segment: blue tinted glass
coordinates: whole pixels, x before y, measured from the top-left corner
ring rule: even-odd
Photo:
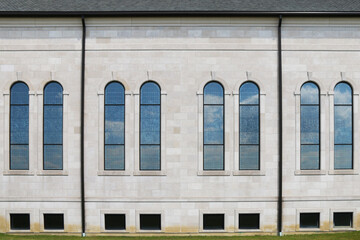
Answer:
[[[301,106],[301,144],[318,144],[319,142],[319,129],[320,125],[319,124],[319,106]]]
[[[313,82],[308,82],[303,85],[301,89],[301,104],[319,104],[319,89],[316,84],[312,83]]]
[[[352,144],[352,106],[335,106],[334,112],[335,116],[334,121],[335,140],[335,144]]]
[[[240,106],[240,144],[259,144],[259,106]]]
[[[141,100],[141,104],[160,104],[160,89],[158,85],[152,82],[148,82],[141,86],[141,97],[140,95]]]
[[[319,145],[301,145],[301,170],[316,170],[320,169],[319,149]]]
[[[240,88],[240,104],[259,104],[259,90],[255,83],[248,82],[246,83],[244,83]]]
[[[28,86],[24,83],[20,82],[16,82],[11,88],[11,92],[10,94],[11,100],[11,104],[29,104],[29,95],[28,97],[29,90]]]
[[[28,145],[11,145],[10,148],[10,169],[13,170],[28,170],[29,168],[29,149]]]
[[[224,158],[224,152],[223,145],[205,145],[204,148],[204,170],[223,170],[224,168],[224,161],[223,156]]]
[[[124,156],[125,156],[124,151],[124,145],[105,145],[105,170],[123,170],[125,169],[125,165]]]
[[[160,106],[158,105],[150,106],[152,105],[143,105],[140,110],[141,112],[141,121],[140,128],[141,134],[140,138],[141,144],[160,144]]]
[[[61,170],[63,165],[62,162],[62,156],[63,152],[62,145],[44,145],[44,169],[47,170]]]
[[[62,105],[44,105],[44,144],[62,144],[63,136],[63,110]]]
[[[160,146],[158,145],[143,145],[141,146],[140,147],[140,160],[141,158],[140,165],[140,170],[160,170]]]
[[[112,82],[107,85],[105,89],[105,104],[124,104],[125,102],[125,92],[124,88],[120,83],[116,82]]]
[[[53,82],[49,82],[51,83],[47,84],[44,90],[44,104],[62,104],[63,102],[63,91],[62,87],[59,83]]]
[[[124,105],[105,105],[105,144],[124,144]]]
[[[219,83],[215,82],[211,82],[207,84],[204,89],[204,104],[223,104],[223,88]]]
[[[334,100],[335,104],[352,104],[352,90],[349,84],[345,83],[342,82],[342,83],[337,84],[334,90]]]
[[[259,145],[240,145],[240,150],[239,148],[240,154],[240,160],[239,169],[242,170],[258,170],[260,169],[259,158]]]
[[[13,105],[11,106],[10,127],[11,131],[10,138],[10,143],[13,144],[28,144],[29,140],[29,106],[27,105]]]
[[[353,167],[353,158],[352,154],[353,152],[352,145],[335,145],[334,148],[334,157],[335,155],[334,162],[334,168],[337,169],[352,169]]]
[[[223,111],[223,106],[211,106],[207,105],[209,106],[204,106],[204,144],[223,144],[223,128],[224,124]]]

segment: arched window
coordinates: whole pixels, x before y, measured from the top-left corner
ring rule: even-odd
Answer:
[[[25,83],[21,82],[17,82],[11,87],[10,96],[10,170],[29,170],[29,88]]]
[[[154,82],[147,82],[142,85],[140,91],[140,170],[161,170],[161,134],[160,136],[161,128],[161,96],[160,87]]]
[[[204,94],[203,119],[204,123],[203,136],[203,144],[204,142],[203,150],[204,154],[203,158],[203,166],[204,170],[224,170],[224,90],[221,84],[217,82],[209,82],[204,88]]]
[[[260,109],[259,105],[260,101],[259,96],[259,89],[257,85],[251,82],[247,82],[241,85],[239,93],[239,117],[240,121],[239,130],[239,170],[260,170],[260,153],[259,149],[260,143]]]
[[[51,82],[46,85],[44,89],[43,124],[43,166],[44,170],[63,170],[63,88],[59,83],[55,82]]]
[[[125,170],[125,91],[123,85],[117,82],[111,82],[106,86],[105,91],[105,122],[105,137],[104,141],[105,145],[104,158],[104,170]]]
[[[300,109],[301,113],[300,129],[301,133],[301,143],[300,156],[301,161],[300,166],[301,170],[320,170],[320,101],[319,88],[315,83],[311,82],[307,82],[302,86],[301,91],[301,105]]]
[[[353,169],[353,109],[352,105],[353,101],[352,96],[352,89],[350,85],[344,82],[340,82],[335,86],[334,93],[334,153],[334,169]]]

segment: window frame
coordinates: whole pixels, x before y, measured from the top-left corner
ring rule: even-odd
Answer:
[[[228,229],[229,222],[227,218],[229,214],[228,213],[226,210],[216,209],[200,209],[199,212],[199,232],[202,233],[222,233],[229,232]],[[203,219],[205,214],[223,214],[224,216],[224,229],[213,229],[215,230],[208,229],[210,230],[203,229]]]
[[[323,91],[324,87],[322,86],[321,82],[309,76],[307,80],[301,81],[297,86],[296,90],[294,91],[295,103],[295,166],[294,175],[325,175],[327,171],[326,172],[325,145],[325,139],[327,132],[325,131],[326,121],[326,114],[325,110],[326,100],[326,92]],[[301,166],[301,129],[300,125],[301,117],[301,90],[302,86],[308,82],[312,82],[318,87],[319,91],[319,134],[320,132],[319,141],[319,151],[320,157],[319,159],[320,169],[314,170],[302,170],[300,164]]]
[[[329,212],[330,216],[330,231],[352,231],[356,230],[356,224],[358,220],[358,213],[356,209],[357,208],[353,208],[349,207],[351,208],[331,208]],[[334,224],[334,213],[352,213],[352,227],[335,227]]]
[[[165,212],[162,210],[136,210],[135,213],[135,218],[136,232],[139,233],[160,233],[164,231],[166,227],[165,216]],[[140,215],[142,215],[143,214],[155,214],[160,215],[160,221],[161,219],[160,225],[161,223],[161,229],[159,230],[146,230],[140,229]]]
[[[121,82],[115,81],[111,81],[107,83],[104,89],[104,112],[103,116],[104,120],[103,119],[104,127],[103,125],[104,130],[103,139],[104,143],[103,160],[104,158],[103,165],[104,172],[109,172],[116,171],[114,172],[122,171],[126,171],[126,160],[125,162],[126,156],[125,146],[126,140],[126,100],[125,87]],[[111,83],[116,83],[121,85],[123,87],[124,91],[124,104],[110,104],[113,105],[117,105],[115,106],[122,105],[124,108],[124,144],[106,144],[105,137],[106,132],[105,125],[106,103],[105,98],[106,100],[106,89]],[[124,151],[123,155],[124,159],[124,169],[108,169],[110,170],[105,169],[105,165],[106,163],[105,158],[106,150],[105,152],[106,145],[123,145],[124,147]]]
[[[263,231],[264,221],[264,211],[261,209],[237,209],[234,211],[235,221],[234,225],[235,227],[235,232],[250,232],[248,233],[255,232],[265,232]],[[239,214],[259,214],[259,229],[239,229]],[[268,231],[271,232],[271,231],[272,230]]]
[[[130,212],[129,210],[111,209],[104,209],[100,210],[100,232],[115,233],[129,233],[131,228],[130,223]],[[109,230],[105,228],[105,215],[108,214],[124,214],[125,216],[125,226],[126,228],[122,230]]]
[[[43,89],[43,93],[42,100],[43,98],[42,111],[42,159],[42,169],[40,170],[47,171],[56,171],[63,172],[64,170],[64,122],[64,89],[62,85],[59,82],[55,81],[51,81],[47,83],[46,84]],[[45,89],[50,83],[55,83],[59,85],[62,89],[62,105],[61,103],[62,110],[62,142],[61,147],[62,145],[62,168],[60,169],[44,169],[45,163],[45,145],[54,145],[52,144],[45,144],[45,133],[44,129],[45,125],[44,126],[45,120],[45,106],[48,105],[61,105],[59,104],[45,104]],[[61,144],[57,144],[55,145],[59,145]]]
[[[359,139],[358,134],[354,134],[359,130],[358,116],[358,112],[354,106],[358,106],[359,100],[359,94],[357,86],[352,80],[344,77],[340,80],[335,80],[331,85],[331,89],[328,93],[329,97],[329,102],[330,124],[330,133],[329,140],[330,138],[330,143],[329,152],[330,150],[329,159],[329,167],[328,174],[333,175],[359,175],[359,156],[358,143]],[[334,120],[335,108],[335,92],[334,92],[336,85],[343,82],[346,83],[351,87],[352,91],[352,110],[353,108],[352,117],[352,124],[353,122],[352,131],[353,158],[353,169],[335,169],[335,155],[334,157],[335,149],[334,150],[335,142],[335,124]]]
[[[326,228],[327,227],[326,225],[322,225],[322,222],[325,221],[329,220],[328,212],[324,209],[314,208],[304,208],[300,209],[296,209],[296,226],[295,231],[300,232],[313,232],[328,231],[330,227]],[[319,213],[319,228],[300,228],[300,214],[303,213]]]
[[[29,209],[23,208],[25,209],[6,209],[5,213],[6,219],[7,224],[8,222],[8,227],[6,231],[6,232],[13,233],[25,233],[36,232],[32,223],[36,222],[35,220],[34,211],[33,209]],[[10,215],[13,214],[29,214],[30,220],[30,229],[26,230],[17,230],[11,229],[11,220]]]

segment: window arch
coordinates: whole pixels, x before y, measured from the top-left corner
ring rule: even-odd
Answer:
[[[255,83],[251,82],[246,82],[242,84],[239,90],[239,157],[239,170],[260,170],[260,99],[259,88]]]
[[[348,83],[344,82],[340,82],[335,86],[334,91],[334,169],[353,169],[353,99],[352,88]]]
[[[44,170],[63,170],[63,88],[59,83],[55,82],[49,82],[44,88],[44,92],[43,99],[44,97],[43,114],[43,166]]]
[[[125,91],[124,87],[121,83],[117,82],[110,82],[105,88],[105,97],[104,118],[105,128],[104,141],[104,170],[125,170]]]
[[[158,84],[150,81],[145,83],[141,86],[140,93],[140,170],[161,170],[161,92],[160,88]]]
[[[319,87],[315,83],[311,82],[307,82],[301,87],[300,114],[300,140],[301,144],[300,151],[300,166],[301,170],[320,170],[320,100]]]
[[[203,153],[204,151],[203,160],[203,166],[204,170],[224,170],[224,91],[223,87],[220,83],[213,81],[206,84],[204,88],[203,123]]]
[[[13,84],[10,91],[10,170],[29,170],[29,88],[24,82],[18,82]]]

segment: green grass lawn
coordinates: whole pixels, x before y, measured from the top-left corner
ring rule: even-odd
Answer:
[[[125,237],[103,236],[97,236],[82,238],[79,236],[68,236],[60,235],[62,236],[44,235],[16,235],[0,234],[0,240],[28,240],[32,239],[41,240],[58,240],[62,239],[67,240],[78,240],[82,239],[95,240],[97,239],[102,240],[158,240],[156,239],[163,240],[202,240],[233,240],[237,239],[250,240],[276,240],[274,239],[283,240],[360,240],[360,232],[350,232],[348,233],[335,233],[327,234],[305,235],[290,235],[281,237],[271,236],[233,236],[229,237],[225,236],[162,236],[148,237],[144,236],[136,237]]]

